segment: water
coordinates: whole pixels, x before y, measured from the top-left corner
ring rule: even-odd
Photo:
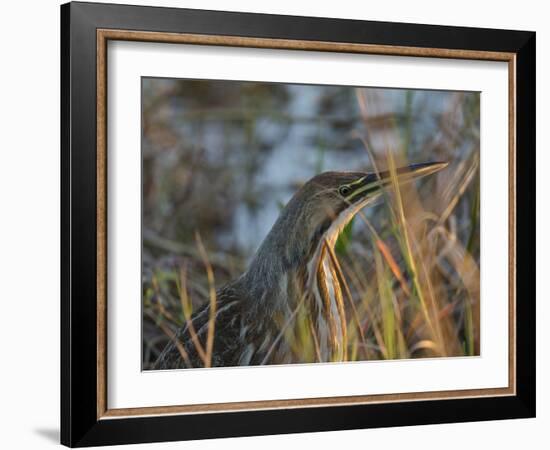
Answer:
[[[179,96],[170,104],[176,114],[168,114],[171,126],[178,131],[179,138],[192,146],[204,148],[206,160],[213,164],[226,164],[235,176],[231,188],[237,197],[227,226],[217,232],[216,239],[221,248],[238,248],[248,260],[261,243],[278,217],[280,211],[299,186],[317,173],[328,170],[368,170],[372,165],[361,141],[353,133],[365,134],[366,130],[362,120],[354,88],[342,88],[326,86],[274,85],[276,90],[272,92],[260,83],[244,83],[217,81],[189,82],[181,80],[177,82]],[[374,147],[382,150],[388,146],[400,152],[404,136],[410,136],[407,154],[411,163],[433,158],[427,145],[435,141],[439,132],[441,115],[449,108],[454,97],[452,92],[434,91],[410,91],[394,89],[367,89],[372,109],[367,112],[373,121],[368,138]],[[165,80],[158,80],[165,92],[170,83]],[[192,115],[202,110],[205,114],[198,119]],[[223,116],[230,110],[237,110],[237,115]],[[253,117],[248,117],[249,111],[259,110]],[[244,201],[252,193],[254,202]],[[396,126],[401,131],[400,136],[393,132]]]

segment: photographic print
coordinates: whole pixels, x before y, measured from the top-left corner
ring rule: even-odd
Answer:
[[[333,363],[422,358],[480,356],[480,233],[479,229],[480,95],[475,92],[290,84],[244,81],[142,78],[142,370],[161,370],[287,364]]]
[[[61,317],[61,443],[73,447],[328,431],[536,417],[535,351],[535,210],[536,36],[534,32],[462,27],[76,2],[61,6]]]

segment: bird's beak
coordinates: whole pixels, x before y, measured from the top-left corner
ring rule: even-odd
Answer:
[[[424,163],[414,164],[396,169],[396,174],[399,185],[434,173],[448,166],[448,162],[428,162]],[[385,180],[391,182],[392,176],[390,171],[380,172],[380,180],[384,181]]]
[[[370,173],[356,182],[353,191],[345,200],[354,202],[358,199],[367,196],[375,195],[384,188],[391,185],[393,176],[391,171],[383,171],[379,173]],[[396,169],[395,174],[399,185],[405,184],[412,181],[425,176],[430,175],[448,166],[448,162],[428,162],[424,163],[414,164]]]

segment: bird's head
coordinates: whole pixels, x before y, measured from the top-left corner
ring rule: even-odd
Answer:
[[[324,172],[310,179],[296,194],[289,204],[289,208],[299,210],[307,237],[303,236],[311,242],[318,241],[323,237],[334,240],[345,225],[359,210],[381,195],[384,189],[392,184],[392,177],[390,171],[384,171],[379,173],[357,172]],[[427,175],[433,174],[447,166],[445,162],[429,162],[427,163],[415,164],[396,169],[397,182],[401,185]],[[325,234],[330,230],[329,237]]]
[[[294,195],[281,212],[276,222],[258,250],[247,271],[240,280],[245,283],[251,299],[258,305],[281,305],[288,296],[288,283],[298,268],[307,268],[315,259],[315,255],[320,255],[321,244],[326,241],[333,245],[344,226],[360,209],[379,196],[392,182],[392,177],[389,171],[379,173],[357,172],[327,172],[317,175],[304,184]],[[436,172],[445,167],[448,163],[430,162],[403,167],[396,170],[397,182],[402,184]],[[264,302],[256,302],[260,297]],[[270,296],[265,293],[270,292]]]

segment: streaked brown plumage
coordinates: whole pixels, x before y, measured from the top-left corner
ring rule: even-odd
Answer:
[[[357,212],[380,194],[391,181],[390,173],[326,172],[312,178],[299,189],[285,207],[258,250],[246,272],[219,290],[216,297],[215,329],[211,366],[230,366],[308,362],[296,356],[285,336],[286,331],[299,312],[304,313],[315,333],[318,346],[318,357],[324,361],[345,360],[345,325],[343,325],[339,283],[330,263],[330,253],[342,229]],[[155,364],[155,369],[169,369],[205,366],[192,339],[198,337],[203,348],[207,339],[210,307],[207,303],[191,317],[193,331],[186,325],[177,332],[176,338],[166,346]],[[397,169],[397,176],[400,183],[433,173],[445,167],[446,163],[424,163]]]

